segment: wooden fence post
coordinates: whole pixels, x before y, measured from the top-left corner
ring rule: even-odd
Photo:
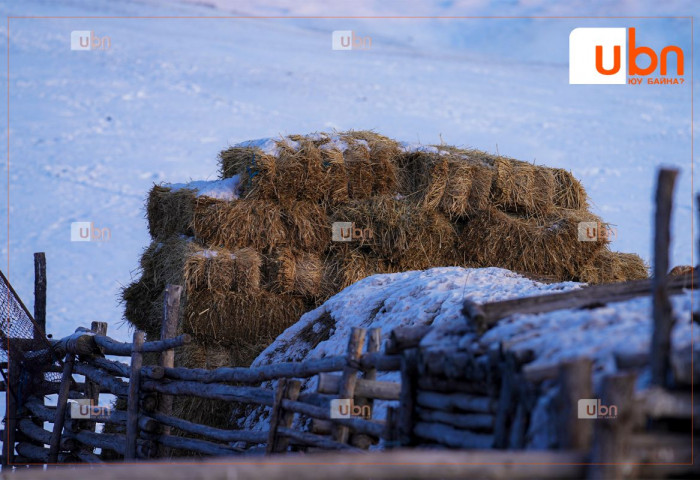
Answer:
[[[266,454],[277,453],[282,453],[286,451],[290,440],[286,437],[279,437],[277,432],[280,426],[288,428],[292,426],[294,412],[286,411],[282,408],[282,400],[287,399],[294,401],[297,400],[301,387],[301,381],[282,378],[278,382],[275,392],[275,398],[270,419],[268,442],[266,450]]]
[[[367,353],[372,353],[379,352],[381,345],[381,328],[373,328],[368,330],[367,337]],[[356,447],[366,449],[373,443],[373,438],[365,434],[355,434],[351,436],[351,444]],[[374,401],[370,398],[357,398],[357,405],[362,406],[368,406],[369,408],[370,415],[373,416],[374,406]],[[362,379],[376,381],[377,373],[377,368],[368,368],[362,375]]]
[[[48,463],[57,463],[62,434],[64,423],[70,388],[72,381],[72,376],[75,359],[75,354],[68,354],[64,364],[63,374],[60,386],[56,409],[55,413],[53,430],[50,440],[50,445],[48,457]]]
[[[126,441],[124,461],[136,460],[136,452],[138,433],[139,398],[140,382],[140,373],[143,362],[141,349],[145,339],[145,333],[138,330],[134,332],[133,341],[133,347],[131,359],[131,368],[128,395],[126,431]]]
[[[339,390],[339,399],[349,399],[352,403],[354,400],[354,392],[357,379],[358,367],[364,344],[366,330],[362,328],[353,327],[347,349],[347,365],[344,367]],[[349,433],[348,427],[341,425],[334,425],[333,438],[336,442],[346,443],[348,439]]]
[[[559,417],[557,423],[559,429],[558,436],[560,449],[588,451],[591,445],[593,430],[593,424],[589,419],[578,419],[578,402],[582,399],[591,399],[593,395],[592,374],[592,360],[585,357],[580,358],[561,364],[559,372],[559,392],[557,400]]]
[[[592,465],[589,470],[589,478],[599,478],[612,479],[629,478],[628,474],[636,468],[629,464],[628,454],[629,442],[636,414],[635,409],[639,407],[634,402],[634,395],[636,379],[636,374],[626,372],[605,377],[603,381],[601,404],[607,407],[610,414],[615,407],[617,418],[599,418],[585,421],[595,421],[595,440],[592,447],[591,460]],[[598,408],[597,412],[600,417],[600,412]]]
[[[178,285],[172,285],[168,284],[165,290],[163,310],[163,319],[161,331],[161,341],[170,338],[174,338],[177,334],[182,287]],[[173,405],[173,397],[169,395],[161,395],[158,408],[159,412],[168,416],[172,415]],[[174,367],[174,361],[175,353],[172,348],[161,353],[161,366],[165,368],[170,368]],[[167,454],[168,449],[160,444],[157,449],[157,456],[161,457]],[[172,427],[164,425],[161,428],[161,435],[169,435]]]
[[[674,186],[678,171],[669,169],[660,169],[658,176],[656,195],[655,230],[654,245],[653,300],[653,322],[654,326],[651,347],[651,372],[653,384],[664,387],[668,386],[670,361],[669,357],[672,323],[672,309],[667,289],[669,264],[670,226]]]
[[[46,268],[46,258],[44,252],[38,252],[34,254],[35,279],[34,286],[34,319],[38,326],[42,329],[42,334],[46,329],[46,291],[47,287]]]
[[[401,446],[409,446],[413,444],[414,440],[413,429],[415,422],[415,405],[417,390],[418,362],[418,350],[414,348],[404,350],[401,362],[401,383],[400,404],[397,419],[397,430],[399,442]]]

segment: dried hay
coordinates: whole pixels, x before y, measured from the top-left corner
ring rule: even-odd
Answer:
[[[456,239],[454,228],[444,217],[435,212],[427,212],[414,202],[405,199],[400,200],[390,197],[374,197],[367,200],[358,200],[352,201],[336,210],[333,220],[340,222],[354,222],[356,229],[366,232],[363,238],[352,242],[353,246],[367,246],[377,255],[395,264],[414,265],[435,263],[441,264],[445,261],[435,259],[449,253],[448,257],[452,256]]]
[[[193,335],[197,341],[204,342],[208,345],[238,345],[242,343],[256,345],[273,339],[285,329],[295,323],[305,311],[305,305],[301,298],[285,295],[278,295],[262,291],[256,294],[246,294],[231,292],[225,294],[203,291],[190,292],[187,302],[185,317],[182,322],[182,330]]]
[[[259,291],[262,259],[260,255],[253,249],[245,248],[232,252],[219,248],[202,249],[193,247],[188,253],[184,268],[184,284],[187,292],[206,289],[210,291],[221,292],[234,291],[242,293],[247,292],[254,292]]]
[[[460,247],[464,253],[466,261],[473,261],[484,267],[494,266],[522,272],[529,272],[537,275],[552,276],[561,281],[578,280],[583,268],[597,252],[604,248],[607,242],[582,242],[578,240],[578,223],[584,221],[600,221],[597,217],[587,212],[561,209],[554,212],[546,218],[526,218],[510,215],[492,207],[469,220],[464,227],[460,239]]]
[[[549,169],[533,165],[528,163],[502,157],[494,161],[494,174],[491,195],[493,203],[504,211],[514,213],[541,216],[547,214],[554,206],[555,177]]]
[[[319,149],[310,141],[304,139],[299,141],[299,149],[294,148],[286,142],[279,142],[280,153],[277,158],[277,165],[274,180],[274,187],[277,199],[281,201],[311,201],[316,202],[326,197],[330,191],[333,179],[329,168],[324,168],[323,157]]]
[[[591,284],[597,284],[630,281],[648,278],[648,270],[643,260],[636,254],[613,252],[606,248],[597,253],[582,269],[579,280]]]
[[[160,185],[154,185],[148,196],[146,208],[149,232],[153,239],[163,239],[177,234],[192,235],[192,223],[196,210],[207,205],[222,203],[226,201],[205,197],[198,197],[196,190],[183,188],[173,191],[168,187]]]
[[[289,248],[282,248],[270,255],[268,271],[270,276],[270,288],[273,293],[286,294],[292,294],[307,297],[316,297],[320,295],[323,271],[323,262],[317,254],[303,252],[297,252]]]
[[[673,275],[675,276],[680,275],[684,275],[689,274],[694,272],[694,268],[692,266],[688,265],[685,265],[681,266],[677,266],[672,269],[669,273],[669,275]]]
[[[399,160],[401,185],[400,189],[403,194],[415,199],[427,210],[439,210],[451,219],[466,217],[475,212],[488,208],[490,201],[489,197],[493,174],[491,167],[482,163],[460,155],[442,151],[438,153],[418,151],[403,155]]]
[[[287,244],[293,248],[310,252],[314,252],[321,253],[327,248],[331,241],[331,235],[332,227],[325,210],[321,205],[308,202],[303,202],[299,201],[283,206],[283,210],[282,214],[287,233]]]
[[[398,184],[398,174],[396,160],[401,152],[397,142],[389,138],[371,131],[349,131],[344,135],[352,141],[362,141],[366,142],[369,152],[369,160],[372,178],[372,195],[378,195],[392,194],[396,191]]]
[[[336,148],[331,148],[322,145],[319,149],[322,163],[328,178],[328,191],[326,197],[326,204],[335,205],[348,201],[349,197],[348,178],[344,157],[342,152]]]
[[[371,253],[367,253],[355,248],[345,245],[340,245],[332,247],[324,262],[322,285],[323,285],[322,297],[328,298],[360,280],[369,276],[381,273],[393,273],[391,268],[385,260]]]
[[[211,205],[198,212],[194,219],[193,229],[196,238],[208,245],[232,249],[250,247],[257,251],[267,253],[278,246],[285,244],[287,240],[287,233],[282,217],[282,209],[278,204],[262,200],[250,199],[242,199],[236,201]]]
[[[585,190],[581,184],[569,171],[558,168],[551,168],[555,181],[555,187],[553,200],[555,205],[562,208],[586,210],[588,208],[587,195]]]

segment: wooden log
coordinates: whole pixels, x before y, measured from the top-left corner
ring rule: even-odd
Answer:
[[[130,366],[126,363],[115,361],[100,357],[94,357],[86,360],[84,363],[103,370],[107,373],[111,375],[126,378],[130,378]]]
[[[499,396],[494,428],[494,448],[502,449],[507,448],[508,442],[508,428],[512,420],[516,406],[516,396],[518,396],[518,379],[516,379],[516,367],[515,358],[507,352],[506,352],[501,363],[501,369],[502,375]]]
[[[489,397],[483,397],[460,393],[455,393],[451,394],[432,392],[418,391],[416,398],[417,404],[423,407],[446,411],[457,410],[480,413],[494,413],[496,410],[496,401]]]
[[[509,441],[508,448],[512,450],[521,450],[525,448],[525,440],[527,423],[526,404],[521,400],[518,404],[514,418],[510,428]]]
[[[483,312],[483,320],[477,322],[481,331],[491,328],[501,319],[514,314],[526,314],[545,313],[565,309],[577,309],[594,307],[611,302],[618,302],[652,294],[652,280],[637,280],[633,281],[591,286],[567,292],[548,294],[489,303],[480,305]],[[670,294],[678,294],[690,288],[691,284],[698,284],[699,273],[696,269],[694,273],[670,277],[667,281],[667,289]],[[462,309],[468,321],[471,318],[467,310]]]
[[[127,383],[117,378],[110,375],[107,371],[82,362],[76,362],[74,368],[74,372],[78,374],[83,375],[88,379],[98,385],[110,391],[109,392],[119,396],[128,396],[129,387]]]
[[[330,409],[307,404],[303,402],[284,399],[281,406],[286,410],[301,414],[312,418],[316,418],[324,420],[329,420],[335,424],[345,426],[356,432],[371,435],[377,437],[384,437],[385,427],[383,423],[376,421],[371,421],[356,417],[346,418],[331,418]]]
[[[353,327],[351,333],[346,353],[348,365],[344,367],[338,394],[341,399],[353,399],[357,377],[358,369],[353,365],[359,363],[364,345],[366,330],[361,328]],[[345,444],[348,440],[349,432],[348,428],[342,425],[337,425],[333,433],[333,440]]]
[[[90,381],[86,376],[85,389],[84,391],[87,398],[91,400],[93,405],[99,405],[99,399],[102,388],[100,382]],[[90,331],[96,335],[107,335],[108,324],[105,322],[92,321]],[[105,360],[102,364],[106,366],[105,370],[110,371],[112,363],[117,363],[102,358],[96,357],[100,360]],[[95,431],[96,423],[90,422],[86,422],[87,424],[86,428],[91,431]],[[92,450],[88,451],[84,449],[81,449],[82,452],[88,454],[93,454]]]
[[[160,423],[196,435],[200,435],[209,439],[224,442],[237,442],[241,441],[254,444],[265,443],[268,438],[268,431],[234,430],[225,430],[193,423],[188,421],[169,416],[159,413],[154,413],[150,417]]]
[[[17,404],[17,400],[19,380],[19,374],[20,372],[18,362],[12,359],[8,353],[8,361],[6,381],[5,428],[6,436],[3,436],[3,446],[2,465],[4,469],[15,463],[15,451],[17,423],[18,419]],[[9,284],[0,270],[0,274],[7,285]],[[6,336],[3,340],[9,341]]]
[[[418,347],[421,340],[432,330],[432,326],[428,325],[420,325],[422,326],[410,327],[396,327],[390,332],[388,341],[385,349],[385,353],[390,354],[398,354],[405,349]]]
[[[145,333],[138,330],[134,332],[133,341],[133,350],[131,356],[131,374],[129,383],[127,411],[126,436],[126,443],[124,453],[124,460],[128,461],[136,459],[136,441],[138,437],[138,414],[139,406],[140,374],[143,360],[142,353],[142,349],[145,338]]]
[[[202,440],[183,437],[179,437],[170,435],[155,435],[152,439],[162,445],[169,448],[193,451],[202,454],[207,455],[224,457],[234,455],[240,455],[241,451],[225,445]]]
[[[481,413],[477,414],[469,414],[448,412],[439,410],[435,410],[417,407],[417,417],[422,421],[428,423],[443,423],[460,429],[475,430],[493,431],[495,420],[494,415]]]
[[[421,438],[429,440],[454,448],[477,449],[487,449],[492,448],[494,440],[493,434],[478,434],[463,430],[459,430],[442,423],[431,423],[419,421],[415,424],[414,431],[415,435]]]
[[[294,401],[297,399],[301,388],[301,382],[297,380],[280,379],[275,392],[275,401],[270,418],[270,427],[267,447],[266,451],[268,454],[273,453],[282,453],[287,450],[289,443],[289,438],[280,438],[277,434],[279,428],[285,428],[289,429],[292,425],[294,412],[284,410],[282,406],[282,400],[287,399]]]
[[[327,420],[316,419],[312,419],[310,427],[310,432],[319,435],[331,435],[332,433],[333,423]]]
[[[140,405],[142,410],[150,414],[157,411],[159,403],[159,399],[157,393],[142,393],[140,396]]]
[[[367,333],[367,353],[372,353],[379,352],[381,345],[381,328],[371,328]],[[373,397],[361,394],[356,383],[355,392],[355,397],[354,402],[360,407],[369,407],[370,417],[374,414],[374,402]],[[367,449],[372,444],[376,443],[376,439],[370,437],[362,434],[355,434],[350,437],[350,444],[358,448]],[[377,370],[375,367],[364,370],[357,382],[376,382]],[[395,399],[397,399],[400,392],[400,385],[394,383],[395,387]],[[387,383],[392,384],[392,382]]]
[[[563,363],[560,369],[559,380],[559,396],[557,400],[559,418],[557,422],[559,429],[558,436],[560,449],[586,451],[590,450],[593,432],[593,424],[588,419],[578,419],[578,400],[593,398],[592,372],[593,362],[588,358],[582,357],[572,361]]]
[[[268,406],[272,406],[273,402],[273,393],[269,390],[260,387],[238,386],[234,386],[219,384],[205,384],[189,381],[181,381],[161,382],[150,380],[144,380],[141,387],[145,391],[157,392],[171,395],[180,396],[184,395],[218,400],[242,402],[243,403],[253,403]]]
[[[614,352],[614,356],[617,370],[621,370],[638,369],[646,367],[649,363],[649,351],[641,352],[626,352]]]
[[[637,407],[643,411],[646,415],[652,418],[685,419],[689,419],[695,416],[700,416],[700,404],[696,402],[694,404],[692,393],[680,391],[676,392],[669,391],[662,388],[653,386],[639,393],[635,396]]]
[[[635,387],[636,377],[632,372],[606,376],[603,380],[602,404],[610,408],[617,407],[617,419],[598,419],[595,425],[594,440],[591,455],[591,463],[590,474],[592,478],[624,478],[629,474],[630,467],[623,464],[630,461],[628,457],[630,436],[634,420],[634,408],[633,398]]]
[[[108,337],[97,336],[93,339],[105,355],[126,356],[131,356],[133,345],[132,343],[127,343],[119,342]],[[176,348],[191,342],[191,336],[187,334],[183,334],[176,337],[165,340],[146,342],[142,345],[142,352],[154,352],[158,353],[169,349]]]
[[[74,454],[78,457],[78,459],[85,463],[94,464],[100,464],[105,463],[101,459],[92,453],[84,450],[79,451]]]
[[[61,387],[57,401],[57,405],[55,413],[53,431],[50,440],[50,444],[48,458],[48,463],[57,463],[62,433],[64,425],[69,391],[72,380],[73,367],[75,362],[75,355],[69,353],[65,360]]]
[[[372,380],[368,380],[360,378],[357,381],[355,389],[355,397],[363,397],[372,399],[395,400],[399,399],[401,387],[399,383]],[[320,373],[318,383],[318,392],[325,394],[338,394],[341,381],[340,375],[327,373]]]
[[[416,420],[415,404],[417,391],[416,387],[416,383],[418,368],[418,353],[417,349],[407,349],[402,353],[401,374],[401,381],[400,404],[396,419],[397,423],[395,426],[389,426],[389,429],[395,429],[399,444],[403,446],[410,446],[414,444],[413,430]]]
[[[68,430],[65,434],[68,438],[72,438],[80,442],[93,448],[107,449],[115,452],[121,455],[125,455],[125,450],[127,442],[125,436],[120,434],[104,433],[98,433],[87,430],[80,430],[74,431]]]
[[[24,460],[16,462],[16,464],[48,463],[63,463],[70,462],[75,458],[70,454],[60,453],[56,455],[56,461],[51,461],[50,458],[49,449],[44,448],[27,442],[21,442],[16,445],[17,453],[26,459]],[[37,474],[40,472],[32,471],[33,473]]]
[[[56,414],[56,407],[44,406],[39,400],[32,396],[25,404],[25,407],[31,412],[33,416],[44,422],[54,422]],[[89,420],[84,420],[100,423],[108,423],[125,425],[126,421],[126,412],[114,409],[110,409],[109,415],[105,416],[96,416]],[[64,416],[66,418],[70,418],[69,411],[66,409]]]
[[[379,371],[399,371],[401,368],[401,355],[386,355],[380,352],[376,352],[374,353],[367,353],[360,358],[360,368],[364,370],[371,368],[375,368]]]
[[[300,432],[288,427],[279,427],[277,431],[279,435],[283,436],[297,444],[325,449],[328,450],[340,450],[356,452],[362,452],[363,450],[354,447],[343,443],[336,442],[325,437],[306,432]]]
[[[34,281],[34,320],[40,329],[39,333],[43,335],[46,329],[46,295],[47,287],[46,264],[46,257],[44,252],[34,253],[34,270],[35,274]]]
[[[652,280],[653,290],[653,321],[654,327],[651,343],[651,349],[650,353],[652,384],[664,387],[669,385],[671,332],[673,324],[673,313],[668,290],[669,253],[670,241],[670,226],[674,187],[678,170],[661,169],[658,174],[656,200],[654,250],[654,276]]]
[[[68,354],[81,355],[92,355],[99,354],[100,350],[95,340],[95,336],[85,331],[85,329],[80,328],[74,333],[67,337],[57,340],[50,340],[51,345],[55,354],[60,357]]]
[[[182,291],[182,287],[178,285],[172,285],[168,284],[165,289],[163,311],[163,321],[161,331],[161,341],[176,337],[179,318],[180,302]],[[173,396],[167,395],[162,395],[160,399],[158,408],[160,413],[167,416],[172,415],[173,405]],[[164,373],[165,368],[174,368],[174,350],[170,349],[161,353],[160,365]],[[170,435],[170,426],[164,425],[161,432],[164,435]],[[167,451],[159,448],[158,456],[164,456]]]

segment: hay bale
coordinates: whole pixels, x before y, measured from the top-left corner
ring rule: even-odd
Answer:
[[[327,204],[336,205],[349,201],[348,174],[346,168],[343,152],[333,145],[327,143],[319,146],[319,150],[323,167],[326,169],[326,174],[328,177],[328,193],[326,197]]]
[[[219,248],[204,249],[193,244],[188,254],[184,265],[184,283],[187,292],[204,289],[219,292],[236,291],[241,293],[258,291],[260,287],[260,281],[262,258],[254,249],[245,248],[232,252]]]
[[[545,218],[526,218],[507,214],[494,207],[470,219],[464,226],[460,238],[460,249],[464,252],[466,260],[475,262],[483,267],[495,266],[521,272],[528,272],[539,275],[550,276],[562,281],[579,279],[582,268],[593,258],[596,253],[605,247],[606,242],[582,242],[578,240],[578,223],[584,221],[600,221],[597,217],[587,212],[582,211],[559,209]]]
[[[684,275],[689,274],[694,272],[694,268],[692,266],[688,265],[681,265],[683,266],[679,266],[673,267],[669,273],[669,275],[677,276],[678,275]]]
[[[304,251],[321,253],[327,248],[331,241],[331,236],[332,226],[324,208],[320,205],[315,203],[299,201],[283,206],[282,214],[287,233],[287,245],[293,248]]]
[[[579,280],[591,284],[609,283],[643,279],[648,278],[648,271],[647,267],[641,258],[635,254],[612,252],[608,248],[604,248],[595,254],[595,255],[582,269]]]
[[[401,172],[401,193],[418,201],[426,210],[438,210],[452,219],[466,217],[475,212],[487,208],[491,202],[489,198],[493,174],[491,167],[461,154],[451,153],[445,150],[433,151],[419,151],[407,153],[398,161]]]
[[[182,330],[193,335],[197,341],[221,346],[247,344],[255,345],[273,340],[279,334],[298,320],[306,310],[303,300],[289,295],[278,295],[262,291],[255,294],[246,294],[233,292],[221,293],[205,291],[194,291],[188,295],[185,317],[182,322]]]
[[[273,293],[284,294],[290,294],[313,298],[320,295],[323,271],[323,262],[317,254],[295,251],[289,248],[281,248],[268,258],[269,265],[268,269],[270,289]]]
[[[639,255],[632,253],[622,253],[616,252],[616,254],[620,260],[622,266],[622,270],[625,277],[626,281],[639,280],[649,278],[649,267]]]
[[[383,195],[395,193],[398,185],[398,174],[396,160],[401,152],[397,142],[389,138],[371,131],[350,131],[345,134],[352,141],[362,141],[366,142],[369,153],[369,161],[372,179],[372,189],[371,193],[374,195]]]
[[[555,182],[554,196],[553,200],[555,205],[562,208],[587,210],[588,206],[587,195],[585,190],[581,184],[569,171],[558,168],[551,168]]]
[[[419,268],[428,259],[428,264],[444,262],[438,259],[448,252],[452,255],[456,239],[454,228],[444,217],[435,212],[426,212],[420,205],[406,199],[397,199],[385,196],[372,198],[367,200],[354,200],[336,210],[332,220],[339,222],[353,222],[357,229],[367,232],[365,238],[352,242],[353,246],[365,245],[377,255],[397,265],[401,264],[412,269]]]
[[[257,251],[266,253],[287,242],[287,233],[282,217],[282,210],[277,203],[254,199],[242,199],[237,201],[211,205],[198,211],[194,219],[193,228],[195,237],[208,245],[230,249],[236,249],[250,247]]]
[[[385,260],[373,254],[345,245],[334,245],[329,252],[324,260],[324,264],[322,284],[324,288],[321,295],[324,300],[328,298],[360,280],[369,276],[381,273],[393,273],[391,268]]]
[[[554,208],[555,177],[549,169],[533,165],[528,163],[502,157],[494,160],[494,173],[491,194],[492,202],[502,210],[507,212],[539,216],[545,215]]]

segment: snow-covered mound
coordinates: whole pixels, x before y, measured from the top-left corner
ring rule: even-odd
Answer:
[[[506,270],[496,268],[474,269],[443,267],[429,270],[377,275],[363,279],[334,296],[318,308],[306,314],[294,325],[281,334],[251,365],[257,366],[344,354],[352,327],[381,328],[384,341],[395,327],[403,326],[432,325],[436,327],[422,342],[422,348],[439,348],[446,343],[451,329],[466,321],[461,311],[464,300],[480,303],[573,290],[585,285],[573,282],[542,284]],[[515,315],[504,319],[477,340],[486,347],[503,342],[510,348],[530,348],[536,354],[532,365],[544,365],[584,355],[593,359],[596,384],[603,374],[615,372],[615,353],[642,353],[648,351],[652,327],[650,298],[638,298],[592,309],[559,311],[542,314]],[[674,349],[683,348],[691,343],[691,292],[673,296],[672,303],[676,320],[671,340]],[[238,421],[242,428],[267,429],[267,412],[258,409]],[[388,402],[375,402],[375,418],[384,419]],[[399,381],[398,372],[380,373],[377,380]],[[316,389],[316,378],[304,381],[304,389],[312,391]],[[642,388],[645,382],[643,376],[639,381]],[[700,334],[696,333],[696,344]]]

